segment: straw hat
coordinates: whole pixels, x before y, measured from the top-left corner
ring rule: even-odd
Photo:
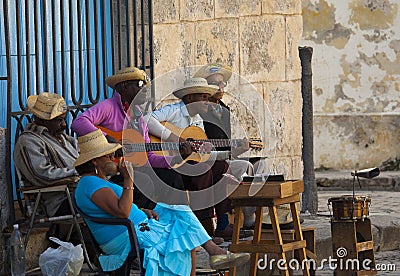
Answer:
[[[128,67],[122,69],[118,71],[113,75],[106,78],[105,81],[107,85],[114,89],[118,83],[131,80],[141,80],[145,82],[150,82],[150,79],[146,73],[146,72],[135,67]]]
[[[196,94],[205,93],[210,95],[211,96],[215,94],[219,88],[218,86],[212,85],[208,85],[207,80],[203,78],[189,78],[184,81],[184,86],[180,88],[173,91],[173,94],[178,98],[182,98],[186,95],[191,94]]]
[[[218,63],[212,63],[201,67],[195,74],[194,77],[198,77],[205,78],[209,77],[211,75],[219,73],[223,76],[223,81],[225,81],[225,82],[229,80],[232,74],[232,70],[231,67]]]
[[[280,205],[276,207],[276,208],[278,220],[280,225],[288,224],[293,222],[293,219],[291,215],[290,206]],[[271,224],[271,219],[267,208],[264,208],[263,216],[262,221],[263,224]]]
[[[122,147],[120,144],[114,143],[109,143],[104,135],[100,129],[94,131],[78,138],[78,144],[80,151],[79,157],[77,159],[74,164],[76,166],[83,164],[95,158],[103,156],[114,152]]]
[[[67,112],[67,107],[64,98],[60,95],[49,92],[44,92],[38,95],[32,95],[28,97],[27,102],[28,107],[29,111],[37,117],[46,120],[51,120]]]

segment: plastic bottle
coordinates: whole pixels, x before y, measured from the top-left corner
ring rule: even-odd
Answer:
[[[10,251],[11,267],[11,274],[14,276],[25,276],[26,263],[25,260],[25,248],[21,233],[18,229],[18,224],[14,224],[16,225],[13,225],[13,229],[14,229],[11,235],[10,241],[10,245],[11,253]]]

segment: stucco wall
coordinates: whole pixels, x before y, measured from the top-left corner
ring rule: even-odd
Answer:
[[[302,32],[301,1],[297,0],[239,0],[234,1],[220,0],[162,0],[154,2],[154,51],[156,79],[156,94],[157,102],[165,98],[173,89],[182,85],[184,79],[193,74],[196,69],[191,67],[213,62],[221,62],[230,65],[236,74],[228,84],[226,100],[231,106],[236,122],[233,127],[234,137],[241,138],[244,132],[253,136],[261,136],[266,146],[263,152],[251,152],[252,156],[268,156],[266,169],[283,174],[288,178],[302,178],[301,141],[301,110],[302,106],[301,89],[301,69],[298,51],[299,42]]]
[[[323,0],[303,0],[303,39],[300,44],[314,47],[312,64],[313,70],[314,132],[314,162],[316,168],[347,169],[360,169],[365,167],[378,166],[389,169],[399,169],[400,139],[398,132],[400,121],[399,87],[400,73],[400,31],[399,0],[361,0],[345,1]]]

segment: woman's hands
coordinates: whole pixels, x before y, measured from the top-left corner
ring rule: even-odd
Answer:
[[[121,174],[122,174],[125,180],[127,178],[133,180],[134,170],[132,165],[129,161],[125,161],[125,157],[120,157],[118,161],[118,167]]]
[[[110,188],[104,188],[100,189],[93,193],[91,199],[95,204],[106,212],[118,218],[128,218],[132,207],[134,183],[133,182],[133,173],[134,173],[132,165],[130,162],[126,161],[124,157],[121,157],[118,161],[118,168],[120,172],[124,178],[122,195],[118,198],[115,192]]]
[[[152,219],[159,220],[159,216],[154,210],[146,209],[142,209],[142,211],[146,214],[149,219]]]

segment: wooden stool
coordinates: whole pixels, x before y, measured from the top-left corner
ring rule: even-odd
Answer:
[[[242,183],[229,197],[235,210],[232,243],[228,249],[233,252],[247,252],[252,253],[249,275],[255,276],[257,272],[258,256],[259,253],[276,253],[287,269],[280,270],[282,275],[289,275],[289,269],[286,259],[286,252],[296,251],[299,258],[300,264],[304,264],[303,271],[303,275],[310,275],[308,265],[306,259],[306,242],[303,238],[303,234],[301,228],[299,215],[296,203],[300,201],[300,193],[304,191],[303,181],[299,180],[297,181],[254,183]],[[247,206],[257,206],[253,240],[239,242],[240,225],[242,225],[241,208]],[[290,204],[291,213],[293,218],[294,230],[294,239],[289,241],[284,242],[280,228],[276,208],[277,205]],[[269,208],[269,213],[271,220],[273,236],[273,240],[261,240],[263,209],[264,206]],[[236,267],[230,269],[229,275],[236,275]],[[249,196],[250,186],[253,191],[258,191],[253,195]]]
[[[364,219],[346,220],[331,220],[332,243],[333,257],[338,260],[338,266],[335,271],[335,275],[373,275],[377,274],[374,252],[373,238],[371,228],[371,222],[369,218]],[[358,262],[359,268],[358,270],[354,263]],[[339,265],[342,263],[342,267]]]
[[[303,238],[306,242],[306,254],[307,258],[315,261],[315,266],[311,265],[309,268],[310,272],[310,275],[315,275],[316,265],[317,260],[316,251],[316,238],[315,234],[316,228],[314,227],[306,227],[302,229]],[[284,243],[295,240],[295,233],[294,229],[288,229],[286,230],[281,230],[281,232]],[[272,229],[262,229],[261,240],[274,240],[274,235]],[[290,257],[299,260],[299,256],[294,252],[290,252],[292,253]],[[287,254],[288,255],[289,251]]]

